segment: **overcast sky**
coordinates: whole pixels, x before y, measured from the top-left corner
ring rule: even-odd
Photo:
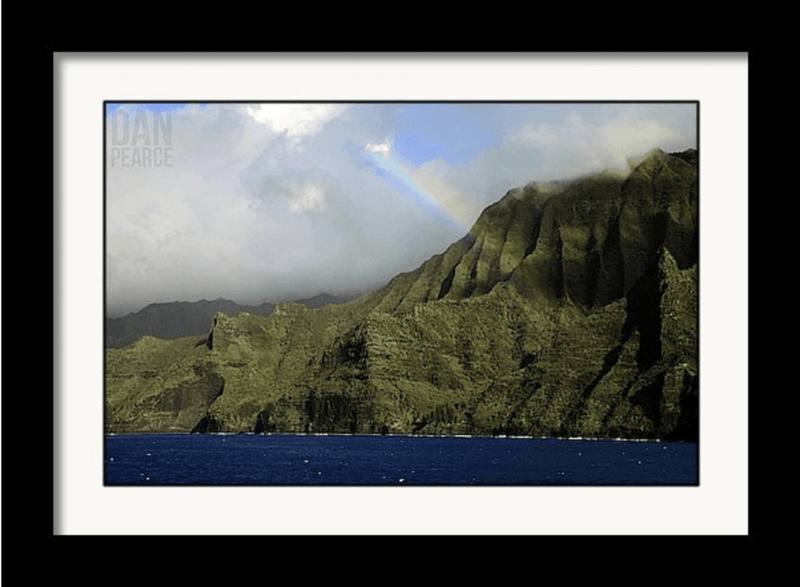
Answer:
[[[533,181],[564,179],[609,168],[624,168],[626,158],[642,155],[656,146],[670,152],[696,147],[696,104],[464,104],[314,103],[268,104],[218,103],[214,104],[108,104],[106,114],[106,291],[108,312],[115,315],[140,309],[150,303],[225,298],[244,304],[312,296],[322,292],[348,294],[380,287],[398,273],[412,270],[466,234],[483,209],[501,198],[508,189]]]

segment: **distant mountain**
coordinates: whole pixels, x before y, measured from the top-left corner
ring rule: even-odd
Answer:
[[[194,335],[206,335],[214,315],[219,311],[234,316],[241,312],[248,312],[260,315],[270,315],[276,304],[265,302],[258,306],[241,305],[221,297],[212,301],[202,300],[195,302],[177,302],[151,304],[138,312],[115,318],[106,318],[106,346],[111,347],[122,347],[145,335],[168,339]],[[322,293],[313,297],[296,301],[312,308],[319,308],[326,304],[344,303],[348,298]]]
[[[348,298],[339,297],[326,293],[322,293],[313,297],[304,299],[296,300],[297,303],[301,303],[310,308],[319,308],[327,304],[335,304],[342,303],[348,300]]]
[[[511,191],[481,214],[469,234],[413,271],[396,276],[385,287],[344,303],[313,308],[299,303],[278,303],[269,316],[217,311],[206,337],[160,340],[146,335],[123,349],[107,349],[106,428],[108,432],[300,432],[462,434],[681,439],[698,439],[699,372],[698,353],[698,188],[697,151],[669,154],[656,149],[637,163],[629,175],[601,174],[571,182],[532,184]]]
[[[150,335],[160,338],[169,339],[192,335],[205,336],[216,312],[222,312],[234,316],[243,311],[261,315],[269,315],[276,304],[266,303],[256,306],[240,305],[230,300],[219,298],[212,301],[202,300],[195,302],[175,302],[150,304],[140,311],[117,318],[105,318],[106,334],[106,346],[111,347],[122,347],[145,335]]]

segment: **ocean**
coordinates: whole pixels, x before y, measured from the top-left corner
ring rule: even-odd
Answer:
[[[539,485],[658,486],[697,485],[699,481],[698,444],[694,442],[679,442],[498,437],[461,437],[269,434],[128,434],[105,436],[104,483],[109,486],[248,486],[323,485],[340,486],[433,485],[452,486],[475,485]]]

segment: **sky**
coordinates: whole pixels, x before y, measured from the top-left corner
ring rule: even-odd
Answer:
[[[106,104],[106,303],[109,316],[136,311],[151,303],[226,298],[245,305],[298,299],[324,292],[347,296],[381,287],[399,273],[411,271],[467,234],[483,209],[500,199],[510,189],[530,182],[566,179],[611,168],[625,169],[627,160],[659,147],[668,152],[697,148],[695,103],[237,103]]]

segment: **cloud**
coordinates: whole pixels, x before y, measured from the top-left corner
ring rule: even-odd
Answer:
[[[323,210],[326,202],[325,193],[319,186],[308,183],[303,185],[289,184],[288,189],[291,195],[291,199],[289,203],[289,210],[294,213],[299,213],[308,211]]]
[[[675,130],[666,126],[655,120],[641,120],[631,124],[615,125],[614,124],[602,127],[597,130],[598,139],[604,144],[609,152],[617,153],[622,155],[633,156],[651,150],[656,145],[667,144],[676,138],[677,134]]]
[[[640,156],[655,148],[661,148],[666,151],[684,149],[694,145],[693,127],[690,132],[675,125],[672,119],[675,113],[658,110],[650,110],[632,104],[629,108],[619,106],[607,107],[588,115],[573,109],[568,111],[561,121],[535,121],[523,126],[508,139],[505,150],[512,152],[528,152],[540,160],[537,172],[539,180],[563,179],[610,169],[625,169],[629,158]]]
[[[694,111],[689,107],[674,121],[675,107],[536,105],[520,104],[464,105],[449,115],[446,130],[415,131],[415,124],[427,124],[424,105],[415,108],[415,117],[401,119],[402,104],[236,104],[185,105],[161,114],[171,116],[171,167],[121,168],[107,160],[106,219],[106,294],[111,312],[134,311],[152,302],[227,297],[243,304],[306,297],[327,290],[334,294],[383,285],[397,273],[412,270],[463,236],[484,208],[500,199],[507,190],[534,180],[556,179],[613,165],[633,151],[659,146],[665,150],[693,146]],[[416,136],[413,152],[421,156],[412,159],[405,134]],[[138,107],[124,105],[133,124]],[[472,141],[475,131],[481,135],[480,148]],[[443,115],[446,105],[437,104],[436,112]],[[464,157],[452,158],[453,151],[463,152]],[[458,146],[470,144],[468,152]]]
[[[368,144],[389,155],[391,151],[385,117],[379,117],[374,105],[367,108],[383,125],[367,126],[362,118],[353,126],[344,114],[351,108],[313,104],[314,108],[254,108],[245,104],[222,104],[205,107],[189,105],[172,111],[172,166],[168,168],[107,168],[107,206],[106,293],[110,312],[136,311],[148,303],[226,297],[241,303],[258,303],[314,295],[322,290],[344,294],[386,282],[397,273],[411,269],[461,236],[441,229],[423,215],[365,162],[378,154],[363,149]]]
[[[349,107],[345,104],[294,104],[271,103],[246,106],[246,111],[254,120],[266,126],[275,133],[284,133],[290,138],[294,139],[319,133],[326,123],[338,116]]]
[[[381,143],[368,143],[365,148],[366,151],[380,155],[386,157],[390,155],[391,150],[391,146],[388,139]]]

